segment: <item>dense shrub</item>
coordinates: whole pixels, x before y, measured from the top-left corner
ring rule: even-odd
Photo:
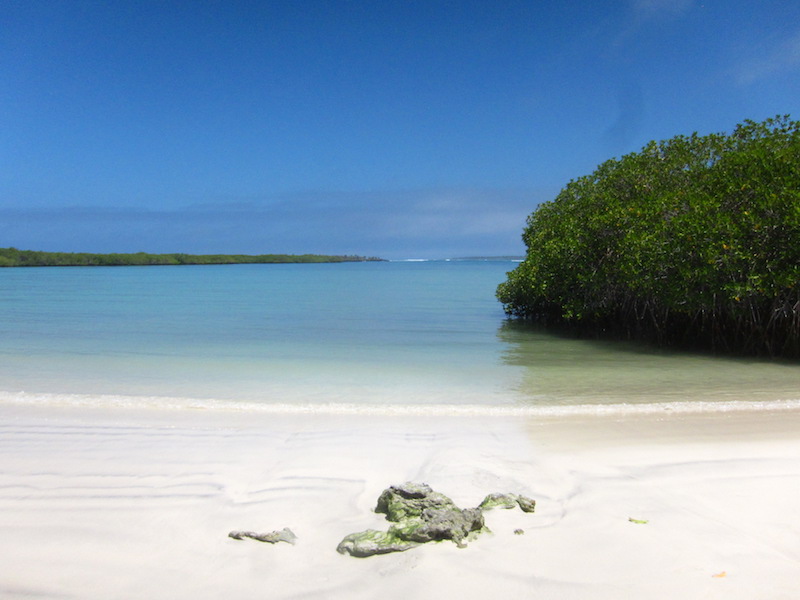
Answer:
[[[610,332],[672,344],[693,344],[730,352],[800,356],[800,123],[783,116],[761,122],[746,121],[729,134],[678,136],[663,142],[650,142],[640,152],[607,161],[593,173],[570,182],[553,201],[543,204],[529,217],[523,236],[528,249],[526,258],[499,287],[497,295],[509,315],[572,324],[581,329]]]

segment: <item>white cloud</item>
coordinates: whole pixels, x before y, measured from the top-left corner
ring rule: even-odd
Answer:
[[[611,46],[619,51],[630,39],[642,34],[642,30],[650,26],[659,27],[667,22],[681,18],[695,6],[695,0],[629,0],[628,5],[629,9],[625,14],[623,21],[618,26],[616,35],[613,39]]]
[[[736,81],[743,85],[749,85],[765,78],[786,73],[795,69],[800,65],[800,29],[791,36],[772,45],[759,55],[753,56],[743,61],[736,69]]]
[[[517,189],[429,189],[383,192],[311,192],[289,196],[236,199],[197,204],[179,209],[118,209],[83,206],[49,209],[22,208],[6,212],[0,231],[7,244],[23,248],[66,251],[125,252],[131,251],[209,253],[217,252],[266,253],[350,253],[376,255],[388,258],[412,256],[448,257],[471,255],[516,254],[523,252],[521,237],[526,218],[541,201],[551,200],[557,190]]]
[[[683,14],[691,8],[695,0],[631,0],[631,5],[635,15],[638,19],[647,20],[654,18],[660,18],[666,16],[674,16]]]

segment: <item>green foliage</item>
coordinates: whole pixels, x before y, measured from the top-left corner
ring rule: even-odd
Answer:
[[[800,356],[800,123],[783,116],[760,122],[744,121],[730,134],[678,136],[662,142],[650,142],[640,152],[607,161],[592,174],[569,182],[553,201],[543,204],[529,218],[522,237],[528,249],[526,258],[498,288],[497,296],[510,315],[574,324],[583,329],[606,330],[665,343],[694,344],[732,352]]]
[[[323,255],[308,254],[298,255],[271,254],[265,255],[192,255],[179,253],[175,254],[150,254],[142,252],[131,254],[103,254],[24,251],[13,248],[0,248],[0,267],[53,266],[129,266],[162,265],[190,265],[276,263],[327,263],[350,262],[377,261],[382,259],[357,256]]]

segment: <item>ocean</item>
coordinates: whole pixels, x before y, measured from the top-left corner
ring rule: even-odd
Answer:
[[[494,296],[495,288],[516,265],[513,261],[452,260],[318,264],[33,268],[0,269],[0,401],[33,404],[193,408],[293,412],[550,414],[757,409],[800,406],[800,366],[792,363],[664,351],[630,343],[569,339],[508,319]]]

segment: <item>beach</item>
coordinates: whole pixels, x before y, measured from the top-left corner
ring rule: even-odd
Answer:
[[[31,405],[0,402],[0,562],[0,598],[386,598],[630,598],[795,599],[800,585],[800,509],[795,498],[800,485],[800,410],[736,410],[720,412],[547,416],[304,414],[223,410],[100,408]],[[383,516],[373,512],[378,495],[388,486],[409,481],[426,482],[464,507],[476,506],[489,492],[527,494],[537,501],[536,513],[498,509],[484,513],[489,530],[461,548],[450,542],[427,544],[405,552],[360,559],[336,553],[336,546],[347,533],[389,527]],[[230,530],[272,531],[288,527],[298,536],[296,545],[230,539]]]

